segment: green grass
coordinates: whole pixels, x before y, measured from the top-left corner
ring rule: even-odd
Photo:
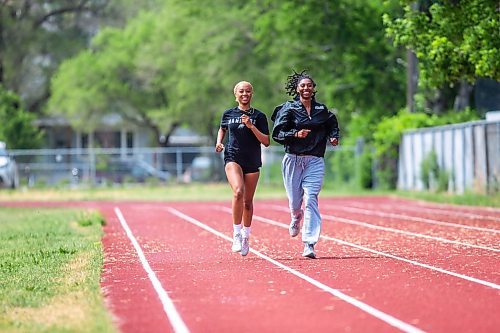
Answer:
[[[0,332],[114,332],[113,325],[104,305],[99,284],[103,261],[101,241],[103,217],[96,213],[59,209],[34,209],[0,208],[0,290]]]
[[[205,184],[200,183],[184,184],[150,185],[136,186],[132,185],[116,187],[99,187],[83,189],[56,189],[50,188],[44,189],[0,190],[0,201],[21,201],[25,200],[48,201],[61,200],[66,201],[70,200],[77,201],[95,200],[99,201],[114,200],[166,201],[231,201],[231,191],[229,185],[225,182]],[[377,195],[396,196],[414,199],[453,204],[481,206],[500,207],[500,193],[489,195],[467,193],[463,195],[453,195],[445,193],[412,192],[408,191],[381,191],[353,190],[352,187],[326,183],[321,193],[320,197],[349,196],[353,195],[360,196],[370,196]],[[286,199],[286,194],[282,182],[266,184],[263,174],[254,199],[261,200],[279,198]]]
[[[12,191],[13,190],[0,191],[0,201],[12,201],[35,200],[39,201],[70,200],[128,200],[161,201],[222,201],[231,199],[231,189],[227,183],[221,183],[205,184],[198,183],[194,184],[178,184],[134,186],[134,185],[115,187],[100,187],[84,189],[31,189]],[[256,198],[267,198],[286,197],[282,183],[278,186],[261,186],[260,183],[257,189]]]

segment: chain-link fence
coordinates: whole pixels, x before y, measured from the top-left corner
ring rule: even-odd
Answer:
[[[19,172],[21,186],[33,187],[96,186],[110,186],[124,184],[144,183],[149,184],[173,183],[208,182],[226,182],[226,177],[224,171],[223,153],[214,153],[214,147],[204,147],[131,148],[103,149],[50,149],[28,150],[11,150],[10,153],[16,160]],[[328,147],[325,157],[327,172],[325,183],[337,181],[349,182],[356,178],[356,150],[352,147]],[[268,185],[277,184],[282,184],[281,163],[284,153],[282,146],[270,146],[262,150],[263,165],[261,172],[260,182]]]

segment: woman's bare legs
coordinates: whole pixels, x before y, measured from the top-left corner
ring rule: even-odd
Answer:
[[[226,164],[225,170],[228,181],[233,191],[232,206],[232,213],[234,233],[232,250],[235,252],[241,251],[241,255],[246,256],[249,251],[249,242],[250,230],[253,214],[253,199],[259,177],[259,172],[243,174],[241,167],[236,162],[230,162]],[[241,223],[243,219],[243,229],[241,229]]]
[[[234,225],[240,225],[242,220],[243,212],[243,206],[245,190],[244,176],[241,167],[237,163],[233,162],[228,162],[225,167],[226,176],[231,187],[233,192],[232,203],[232,217]]]
[[[256,172],[254,173],[249,173],[244,175],[244,185],[245,189],[244,194],[243,217],[243,223],[245,227],[250,227],[251,225],[253,214],[253,199],[256,189],[260,173]]]

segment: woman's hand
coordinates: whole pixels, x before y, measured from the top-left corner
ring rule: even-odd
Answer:
[[[242,122],[247,128],[252,129],[254,126],[250,119],[251,118],[247,115],[242,115],[241,118]]]
[[[302,129],[297,132],[296,131],[295,137],[299,138],[303,138],[307,137],[307,136],[311,130],[307,129]]]
[[[224,145],[221,143],[217,143],[215,147],[215,151],[218,153],[222,152],[224,149]]]

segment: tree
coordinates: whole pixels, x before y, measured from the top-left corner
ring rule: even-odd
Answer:
[[[142,55],[157,26],[158,21],[150,14],[145,13],[136,18],[126,29],[112,28],[105,28],[98,34],[93,42],[92,49],[84,51],[77,56],[64,62],[52,80],[52,95],[49,101],[48,112],[55,114],[63,114],[69,119],[74,127],[89,131],[93,130],[100,125],[103,117],[111,113],[119,114],[124,119],[130,123],[151,128],[159,139],[161,132],[161,125],[162,120],[159,110],[166,105],[166,98],[157,81],[159,77],[150,63],[143,61]]]
[[[382,10],[380,0],[334,1],[268,1],[256,0],[245,2],[234,0],[211,1],[209,5],[200,7],[198,1],[165,0],[163,8],[144,12],[128,22],[124,28],[105,28],[92,40],[91,49],[64,63],[52,81],[52,96],[49,109],[51,113],[64,113],[77,126],[96,126],[98,119],[107,113],[119,113],[127,121],[149,127],[156,137],[167,136],[176,125],[187,124],[201,133],[215,137],[220,116],[224,110],[234,105],[232,86],[241,79],[251,81],[255,86],[254,105],[268,114],[285,99],[284,82],[293,69],[308,69],[318,82],[320,99],[342,111],[341,122],[347,124],[352,113],[374,114],[367,119],[376,119],[383,114],[395,114],[404,104],[404,68],[396,60],[400,54],[385,37],[381,20]],[[315,20],[304,19],[308,13],[314,13]]]
[[[26,0],[0,0],[0,83],[21,96],[23,103],[30,112],[41,113],[50,94],[49,87],[50,78],[63,60],[71,57],[87,47],[91,38],[105,25],[123,26],[127,20],[141,10],[157,8],[163,0]]]
[[[27,149],[40,147],[43,133],[33,125],[34,115],[27,112],[21,107],[19,97],[14,94],[13,92],[7,91],[0,85],[0,125],[0,141],[6,142],[8,147],[12,149]]]
[[[14,1],[0,0],[0,83],[20,95],[28,110],[40,112],[49,95],[48,88],[48,80],[62,59],[72,56],[79,50],[86,46],[90,36],[95,33],[97,26],[96,18],[106,5],[108,0],[80,0],[70,1],[66,0],[46,1],[24,0]]]
[[[264,69],[259,69],[258,58],[251,54],[255,43],[252,39],[251,15],[242,16],[240,7],[234,7],[234,1],[218,1],[212,6],[201,10],[197,2],[170,0],[161,11],[141,13],[123,28],[105,28],[92,41],[91,50],[83,52],[76,57],[63,63],[52,81],[52,94],[48,110],[52,114],[65,114],[76,128],[95,129],[103,115],[113,113],[121,115],[127,122],[150,128],[156,138],[168,137],[176,126],[186,123],[201,133],[216,137],[216,125],[223,110],[233,105],[232,88],[235,83],[243,79],[265,83]],[[159,140],[159,144],[167,143]]]
[[[459,96],[455,103],[456,108],[461,109],[466,107],[469,103],[461,102],[472,90],[471,85],[475,83],[478,78],[490,78],[500,82],[500,17],[497,0],[480,0],[458,1],[454,0],[434,1],[417,1],[417,6],[412,6],[415,1],[405,0],[400,2],[403,6],[402,16],[386,13],[384,17],[387,35],[393,39],[395,44],[408,48],[414,51],[418,59],[422,87],[438,88],[438,98],[442,99],[444,95],[450,93],[449,87],[457,87],[451,93]],[[443,110],[444,105],[437,108]]]
[[[293,69],[299,70],[308,69],[318,83],[318,95],[326,104],[339,110],[339,118],[343,124],[348,124],[352,114],[374,114],[373,119],[386,114],[395,114],[404,104],[404,67],[397,63],[402,54],[387,41],[381,19],[383,10],[393,11],[394,6],[390,1],[384,6],[383,1],[351,0],[323,1],[319,0],[303,1],[299,0],[263,1],[256,0],[254,3],[261,4],[262,12],[256,23],[257,38],[259,42],[258,52],[267,53],[272,60],[269,71],[276,82],[283,82],[287,75]]]

